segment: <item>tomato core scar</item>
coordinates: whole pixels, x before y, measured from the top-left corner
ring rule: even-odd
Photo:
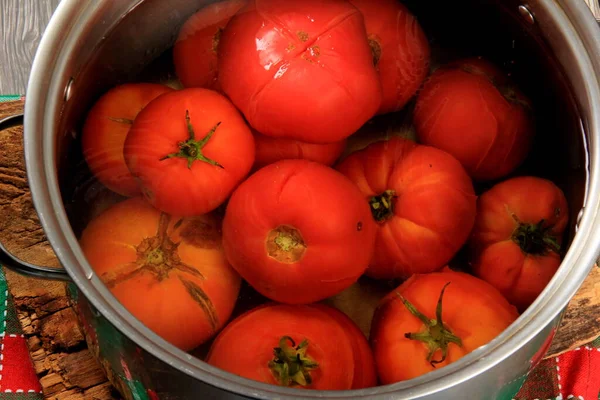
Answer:
[[[382,194],[375,196],[371,197],[369,201],[370,206],[373,217],[377,222],[382,222],[387,220],[391,218],[394,214],[394,200],[397,196],[394,190],[385,190]]]
[[[377,66],[381,57],[382,51],[381,45],[375,36],[371,35],[368,39],[369,45],[370,46],[373,58],[373,66]]]
[[[303,257],[306,251],[307,247],[299,230],[289,226],[282,225],[272,230],[271,230],[267,236],[266,245],[267,251],[269,256],[282,263],[291,264],[300,261]]]

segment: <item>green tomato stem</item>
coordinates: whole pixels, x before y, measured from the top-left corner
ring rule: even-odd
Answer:
[[[544,255],[551,251],[558,253],[561,247],[556,236],[551,235],[551,230],[554,226],[544,226],[546,220],[542,219],[536,224],[519,222],[515,215],[513,215],[513,219],[518,223],[518,225],[512,234],[511,239],[520,246],[521,250],[527,254]]]
[[[294,341],[290,336],[284,336],[280,338],[279,347],[273,348],[274,358],[269,363],[269,367],[280,386],[306,386],[312,383],[310,371],[318,368],[319,364],[308,356],[306,354],[309,343],[305,338],[297,347]]]
[[[405,333],[405,337],[411,340],[417,340],[423,342],[427,347],[429,351],[427,357],[427,361],[433,366],[446,360],[449,343],[453,343],[462,347],[462,342],[461,338],[454,334],[444,325],[442,317],[442,300],[445,291],[450,282],[448,282],[443,287],[439,297],[436,308],[436,319],[430,319],[419,311],[414,305],[398,293],[396,293],[410,313],[417,317],[423,322],[424,326],[422,331],[417,333]],[[441,358],[436,360],[432,358],[438,350],[441,351]]]
[[[189,135],[189,139],[178,144],[179,148],[179,152],[169,154],[161,158],[160,161],[172,158],[183,158],[187,159],[189,170],[194,162],[195,161],[201,161],[220,168],[225,168],[216,161],[208,158],[203,154],[202,150],[204,147],[212,137],[222,122],[219,122],[206,134],[204,138],[199,141],[195,139],[195,133],[188,110],[186,110],[186,116],[185,116],[187,128]]]

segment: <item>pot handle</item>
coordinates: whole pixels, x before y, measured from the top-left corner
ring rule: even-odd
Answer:
[[[7,250],[0,241],[0,264],[14,271],[31,277],[55,280],[69,281],[70,278],[67,272],[62,268],[56,268],[39,266],[25,262],[16,257]],[[0,120],[0,131],[18,125],[22,125],[23,121],[23,114],[17,114]]]

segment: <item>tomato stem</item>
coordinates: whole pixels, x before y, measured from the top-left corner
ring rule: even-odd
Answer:
[[[540,220],[537,224],[520,222],[517,217],[513,214],[513,218],[518,224],[517,228],[513,231],[511,238],[514,242],[518,244],[523,252],[536,255],[544,255],[551,251],[558,253],[561,247],[556,237],[551,234],[552,226],[544,226],[545,221],[544,219]]]
[[[444,362],[447,356],[448,344],[453,343],[462,346],[462,341],[459,337],[455,335],[444,325],[442,317],[442,300],[445,291],[450,282],[448,282],[443,287],[439,296],[436,308],[436,319],[430,319],[419,311],[414,305],[398,293],[396,293],[410,313],[420,319],[424,325],[424,329],[418,333],[405,333],[405,337],[411,340],[417,340],[423,342],[427,347],[429,351],[427,356],[427,360],[434,368],[436,364]],[[441,358],[436,360],[432,358],[439,349],[442,353]]]
[[[195,139],[195,133],[188,110],[186,110],[186,116],[185,116],[187,128],[189,135],[189,139],[178,144],[180,150],[176,153],[169,154],[161,158],[160,161],[172,158],[185,158],[188,162],[188,167],[190,170],[194,161],[201,161],[221,168],[225,168],[216,161],[208,158],[203,154],[202,150],[214,134],[222,122],[219,122],[210,130],[204,138],[199,141]]]
[[[290,336],[282,336],[279,341],[279,347],[273,348],[274,359],[269,362],[269,367],[280,386],[294,386],[292,385],[306,386],[312,383],[310,372],[318,367],[318,363],[306,355],[309,343],[305,338],[297,347],[294,341]]]
[[[377,222],[381,222],[386,220],[390,218],[394,215],[394,211],[393,200],[396,196],[395,191],[391,190],[387,190],[380,195],[371,197],[369,203],[371,208],[371,212],[374,218]]]

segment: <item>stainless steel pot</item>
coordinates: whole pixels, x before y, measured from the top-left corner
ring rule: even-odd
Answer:
[[[568,196],[572,210],[570,244],[559,271],[534,304],[512,325],[496,339],[449,366],[407,382],[357,391],[337,392],[306,391],[275,387],[240,378],[212,367],[162,340],[141,324],[119,304],[91,269],[78,244],[77,238],[82,222],[72,216],[74,211],[73,195],[88,196],[94,189],[81,182],[76,145],[79,128],[86,111],[95,98],[109,87],[120,82],[145,79],[149,64],[161,80],[170,79],[169,68],[160,68],[169,56],[158,57],[170,48],[182,23],[207,1],[195,0],[63,0],[52,19],[38,49],[28,87],[25,114],[25,153],[29,182],[36,209],[48,238],[67,273],[25,264],[2,251],[1,262],[17,270],[53,279],[72,279],[72,297],[76,305],[89,343],[115,383],[127,398],[151,398],[155,395],[162,399],[207,398],[309,398],[446,399],[510,399],[516,393],[529,371],[541,358],[553,336],[563,310],[594,264],[600,249],[600,222],[598,212],[600,186],[600,30],[583,0],[544,0],[488,2],[476,1],[448,2],[406,1],[416,8],[429,7],[430,21],[428,29],[435,33],[437,27],[445,27],[447,35],[438,35],[434,42],[445,48],[449,40],[471,40],[459,49],[474,48],[514,68],[514,77],[541,105],[541,119],[536,154],[532,155],[529,167],[560,182]]]

